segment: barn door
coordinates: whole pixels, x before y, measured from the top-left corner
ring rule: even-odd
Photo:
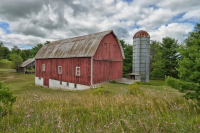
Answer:
[[[49,87],[49,79],[45,78],[44,79],[44,85],[45,87]]]

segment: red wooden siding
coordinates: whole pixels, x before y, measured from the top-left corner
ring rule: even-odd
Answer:
[[[51,79],[68,82],[73,83],[75,83],[85,85],[91,85],[91,79],[90,75],[91,71],[91,58],[66,58],[62,59],[36,59],[36,77],[40,77],[45,79],[45,84],[47,84],[46,79]],[[77,65],[78,66],[80,66],[81,74],[80,76],[76,76],[75,73]],[[62,66],[62,74],[58,74],[58,66]],[[45,70],[43,73],[42,68],[42,64],[45,64]]]
[[[93,58],[94,59],[93,64],[93,82],[94,84],[99,83],[105,81],[117,79],[122,78],[123,59],[121,52],[120,47],[116,39],[112,33],[110,33],[103,38]]]
[[[111,33],[107,35],[102,39],[102,40],[98,47],[96,52],[93,58],[93,59],[102,60],[123,60],[121,52],[120,47],[116,39],[112,33]]]

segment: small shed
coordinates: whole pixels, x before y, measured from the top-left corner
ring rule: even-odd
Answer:
[[[28,59],[25,61],[20,65],[19,66],[18,70],[17,71],[25,74],[30,73],[35,73],[34,69],[35,65],[35,58],[31,58],[29,59]]]
[[[141,81],[141,78],[142,74],[134,73],[133,73],[126,74],[130,77],[128,78],[131,79],[138,81]]]

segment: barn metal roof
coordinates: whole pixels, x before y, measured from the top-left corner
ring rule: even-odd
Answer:
[[[124,54],[123,49],[120,42],[112,30],[108,30],[110,31],[105,31],[97,33],[81,36],[75,37],[57,41],[52,42],[49,44],[43,46],[38,52],[35,57],[36,59],[51,58],[62,58],[81,57],[93,57],[101,41],[104,37],[105,36],[110,33],[113,33],[117,40],[119,44],[123,58],[125,58]]]
[[[28,59],[21,64],[20,67],[24,67],[35,61],[35,58],[31,58],[29,59]]]
[[[133,40],[135,38],[146,37],[150,37],[150,36],[146,31],[142,30],[139,30],[141,31],[136,32],[134,36],[133,35]]]

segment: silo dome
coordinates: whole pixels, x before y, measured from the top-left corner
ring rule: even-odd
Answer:
[[[133,35],[133,40],[135,38],[146,37],[150,37],[150,36],[146,31],[142,30],[139,30],[141,31],[136,32],[134,36]]]

